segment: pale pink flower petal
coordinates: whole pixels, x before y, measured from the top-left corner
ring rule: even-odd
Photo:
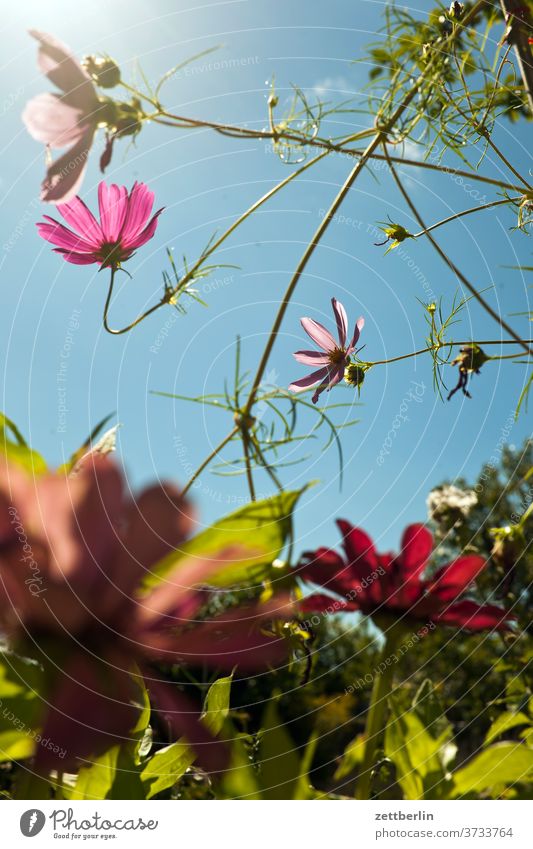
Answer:
[[[31,29],[30,34],[39,42],[38,67],[60,89],[62,94],[43,94],[34,98],[27,104],[22,117],[28,131],[35,139],[46,144],[48,148],[60,148],[72,145],[71,149],[49,166],[42,185],[41,200],[54,203],[63,203],[75,196],[84,176],[88,156],[98,124],[101,108],[101,104],[91,79],[66,46],[51,35]]]
[[[343,305],[336,298],[332,298],[331,302],[336,321],[340,346],[341,347],[345,347],[348,329],[348,321],[346,311]]]
[[[361,316],[356,325],[354,335],[349,347],[346,349],[346,343],[348,323],[347,315],[344,307],[336,298],[332,298],[331,302],[336,322],[338,335],[337,343],[328,330],[315,320],[305,317],[300,320],[305,331],[323,351],[297,351],[293,355],[297,361],[306,365],[322,365],[326,367],[290,384],[289,391],[300,392],[318,383],[320,384],[312,398],[312,403],[317,403],[319,396],[325,389],[329,390],[341,381],[350,362],[350,355],[354,350],[365,321]]]
[[[361,317],[357,320],[356,324],[353,337],[347,350],[347,354],[351,354],[354,350],[356,346],[365,323],[365,318]]]
[[[93,142],[95,129],[93,126],[88,126],[76,144],[51,164],[47,170],[45,178],[42,185],[41,200],[58,204],[70,201],[76,194],[83,180],[87,164],[89,152]]]
[[[331,334],[323,325],[311,318],[305,317],[301,319],[301,324],[304,330],[317,345],[327,352],[334,350],[337,346],[336,342]]]
[[[37,30],[30,30],[29,34],[39,42],[38,65],[42,73],[62,91],[70,96],[79,109],[85,110],[91,107],[97,99],[94,86],[89,76],[70,51],[68,47],[51,35]]]
[[[298,351],[293,353],[294,358],[300,363],[308,365],[327,365],[329,362],[329,358],[327,354],[315,351]]]
[[[22,115],[22,119],[30,135],[36,140],[43,143],[52,148],[61,148],[79,141],[86,128],[86,123],[83,119],[83,113],[78,109],[62,101],[58,94],[44,93],[35,97],[27,103]]]
[[[295,392],[301,392],[315,385],[320,382],[329,375],[329,368],[322,368],[294,382],[289,385],[289,390]]]

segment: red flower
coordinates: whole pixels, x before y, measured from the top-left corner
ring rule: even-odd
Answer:
[[[221,559],[189,559],[146,594],[138,589],[144,575],[166,554],[178,548],[194,525],[190,507],[173,485],[158,485],[144,491],[136,501],[125,498],[121,474],[109,458],[92,455],[73,477],[58,472],[34,479],[17,467],[0,462],[0,628],[16,651],[38,658],[47,671],[48,694],[41,694],[46,712],[40,738],[64,753],[61,761],[49,746],[39,745],[35,759],[38,770],[80,765],[80,760],[101,752],[117,741],[126,740],[138,717],[138,683],[132,674],[141,671],[151,696],[167,717],[176,736],[183,735],[200,750],[202,763],[207,769],[221,768],[226,752],[208,736],[195,708],[161,677],[152,662],[202,664],[230,670],[235,665],[253,670],[283,656],[283,639],[274,640],[260,631],[261,621],[273,618],[273,605],[241,607],[207,621],[197,616],[207,596],[200,588],[221,565]],[[236,552],[227,551],[227,559],[235,559]]]
[[[505,610],[493,605],[480,605],[469,599],[458,600],[486,565],[482,557],[475,555],[463,556],[437,570],[432,578],[424,580],[422,576],[433,550],[433,536],[422,524],[409,525],[403,534],[400,554],[378,554],[372,541],[364,531],[340,519],[337,523],[343,537],[344,558],[335,551],[324,548],[303,554],[299,576],[344,598],[334,604],[334,610],[347,611],[358,611],[371,616],[387,614],[398,619],[432,621],[476,631],[487,629],[508,630],[510,617]],[[329,600],[323,594],[307,596],[300,605],[307,612],[324,610]]]

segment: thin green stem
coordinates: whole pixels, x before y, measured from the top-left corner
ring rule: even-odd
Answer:
[[[506,204],[519,202],[521,200],[521,196],[514,198],[507,198],[496,200],[480,206],[476,206],[451,215],[446,218],[439,221],[418,233],[413,234],[413,238],[418,238],[437,228],[467,215],[483,210]]]
[[[249,440],[249,436],[245,427],[241,431],[245,461],[246,474],[250,495],[251,500],[253,503],[256,499],[251,463]]]
[[[431,60],[384,125],[376,128],[375,134],[333,201],[310,242],[307,246],[283,297],[272,327],[255,376],[245,409],[245,413],[250,413],[260,384],[285,314],[296,287],[310,259],[338,209],[346,197],[355,181],[376,149],[386,141],[389,133],[415,97],[430,71],[435,60]],[[464,18],[463,26],[467,26],[471,19],[484,6],[485,0],[478,0]],[[444,41],[452,43],[458,28]]]
[[[111,268],[111,276],[103,314],[103,325],[106,331],[113,335],[120,335],[129,331],[139,324],[147,317],[163,305],[168,301],[161,301],[151,307],[140,315],[130,324],[120,329],[110,328],[108,321],[108,313],[112,298],[116,271],[119,270],[113,266]]]
[[[474,344],[480,346],[513,344],[533,344],[533,340],[521,340],[520,343],[514,340],[487,340],[477,341],[467,340],[469,341],[446,342],[439,343],[410,353],[383,360],[364,363],[371,367],[390,364],[427,353],[449,347],[459,347]],[[507,355],[492,357],[488,357],[488,359],[499,359],[514,358],[518,356],[525,356],[522,354]]]
[[[525,349],[528,354],[533,354],[531,348],[516,333],[513,329],[489,304],[478,291],[476,287],[472,284],[458,268],[436,241],[430,233],[426,233],[428,239],[436,251],[446,264],[480,304],[503,329],[519,344]],[[402,195],[422,229],[426,232],[427,228],[426,225],[399,177],[395,168],[389,158],[388,160],[392,175]],[[383,145],[385,154],[388,158],[388,150],[386,144]]]
[[[186,495],[196,480],[199,476],[209,464],[220,452],[234,437],[239,432],[240,428],[236,425],[232,430],[215,448],[195,471],[182,491],[182,495]]]
[[[106,331],[114,335],[121,335],[131,330],[159,308],[168,304],[173,296],[183,289],[194,277],[196,273],[206,261],[232,234],[239,226],[261,206],[287,185],[319,161],[327,156],[327,152],[325,151],[303,165],[298,169],[290,174],[256,201],[243,213],[209,247],[191,267],[176,287],[165,294],[165,298],[155,304],[136,318],[133,322],[122,328],[118,329],[110,328],[108,324],[108,312],[112,297],[114,282],[114,275],[116,269],[112,268],[112,274],[104,311],[103,323]]]

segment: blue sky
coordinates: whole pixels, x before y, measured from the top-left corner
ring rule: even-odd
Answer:
[[[163,309],[126,337],[112,338],[102,330],[101,317],[108,279],[91,268],[64,264],[38,236],[34,224],[47,209],[37,198],[45,166],[42,148],[26,134],[19,117],[27,99],[52,86],[37,73],[35,44],[26,32],[30,26],[52,32],[80,55],[108,51],[131,80],[136,59],[152,81],[189,56],[216,45],[222,47],[168,84],[165,105],[182,114],[264,127],[268,82],[274,73],[282,106],[293,83],[330,101],[360,94],[368,68],[354,62],[380,25],[381,2],[248,0],[197,4],[181,0],[77,2],[75,15],[68,0],[45,3],[29,0],[4,14],[0,105],[4,127],[0,163],[0,352],[3,364],[2,407],[53,465],[61,463],[104,415],[115,410],[121,425],[119,450],[133,487],[158,477],[184,481],[233,424],[223,412],[152,396],[150,390],[195,394],[218,391],[233,369],[236,334],[242,337],[244,367],[255,369],[282,293],[320,217],[348,173],[350,162],[338,155],[316,166],[276,197],[228,241],[217,260],[240,268],[220,270],[200,288],[209,308],[192,304],[185,317]],[[343,516],[367,528],[385,547],[394,545],[407,522],[424,519],[426,493],[443,479],[474,475],[504,441],[518,445],[531,432],[527,415],[509,424],[528,369],[522,365],[489,363],[472,383],[473,401],[458,395],[448,404],[433,393],[430,359],[419,358],[370,372],[359,400],[349,388],[340,388],[330,399],[359,402],[347,415],[361,422],[344,432],[345,472],[343,492],[339,486],[334,448],[320,454],[318,441],[311,441],[290,458],[311,453],[309,461],[286,469],[282,477],[289,487],[317,478],[322,482],[306,495],[296,520],[300,548],[336,542],[333,518]],[[367,359],[390,357],[424,346],[425,323],[417,298],[428,299],[424,285],[451,303],[458,284],[424,242],[405,242],[403,253],[376,248],[370,227],[388,216],[414,226],[401,198],[385,172],[373,168],[356,184],[302,277],[269,364],[268,379],[284,387],[306,371],[292,360],[292,351],[307,346],[298,319],[308,314],[331,326],[330,297],[343,301],[353,323],[362,313],[367,321],[361,339]],[[206,130],[190,131],[151,126],[144,128],[135,148],[119,142],[106,178],[130,186],[136,178],[150,185],[165,210],[155,237],[127,266],[134,279],[123,282],[111,314],[115,323],[124,323],[159,296],[167,246],[193,260],[215,231],[223,229],[261,194],[290,172],[262,142],[223,137]],[[503,266],[532,261],[526,236],[510,232],[514,213],[495,209],[465,219],[440,232],[442,243],[463,271],[482,287],[492,287],[485,297],[506,315],[529,308],[527,279]],[[477,196],[445,176],[409,168],[407,185],[429,222],[498,195],[477,183]],[[238,505],[246,493],[243,478],[227,479],[205,472],[194,492],[203,525]],[[495,133],[524,173],[531,168],[531,126],[502,123]],[[468,305],[459,337],[499,338],[499,327],[476,306]],[[95,206],[100,138],[81,192],[88,205]],[[339,117],[331,132],[348,133],[363,127],[363,115]],[[482,167],[487,174],[503,174],[500,164],[488,155]],[[65,388],[67,412],[60,422],[58,388]],[[530,326],[526,318],[513,318],[515,328],[527,335]],[[257,478],[258,492],[271,493],[269,481]],[[301,432],[309,432],[315,418],[303,416]],[[391,428],[395,433],[388,454],[382,452]]]

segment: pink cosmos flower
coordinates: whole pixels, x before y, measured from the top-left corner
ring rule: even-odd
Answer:
[[[79,265],[97,263],[104,267],[117,268],[133,255],[134,251],[153,237],[162,208],[151,217],[155,194],[143,183],[135,183],[129,194],[125,186],[108,185],[102,180],[98,188],[100,224],[80,197],[76,197],[68,203],[58,205],[57,210],[74,230],[68,228],[49,216],[45,215],[46,221],[37,223],[39,234],[46,240],[57,246],[54,251],[61,254],[66,261]]]
[[[433,550],[433,536],[422,524],[414,524],[407,527],[402,537],[400,554],[378,553],[370,537],[361,529],[344,520],[338,520],[337,524],[343,537],[343,555],[326,548],[303,554],[298,575],[306,580],[323,587],[340,597],[333,606],[336,611],[360,611],[366,615],[378,617],[387,616],[410,623],[433,621],[438,624],[454,626],[473,632],[488,630],[508,631],[511,618],[506,610],[494,605],[478,603],[462,597],[486,565],[482,557],[475,555],[462,556],[438,569],[431,578],[422,579]],[[302,600],[301,609],[305,611],[323,611],[333,604],[333,599],[322,594],[313,594]]]
[[[319,366],[321,367],[305,377],[290,384],[289,390],[293,392],[301,392],[313,386],[319,384],[312,398],[313,403],[317,403],[319,396],[325,389],[329,390],[343,379],[345,370],[350,361],[350,356],[354,350],[364,325],[364,318],[360,317],[357,321],[352,339],[347,347],[348,321],[344,306],[336,299],[332,298],[331,302],[337,325],[338,342],[325,327],[313,319],[305,317],[301,319],[302,327],[311,339],[320,347],[322,351],[298,351],[293,354],[297,361],[306,365]]]
[[[78,768],[84,759],[98,754],[116,742],[127,741],[139,715],[139,673],[143,676],[152,701],[165,715],[176,738],[183,734],[196,749],[203,767],[218,770],[224,763],[226,749],[209,736],[194,705],[163,678],[155,663],[201,666],[229,670],[235,666],[253,671],[284,658],[283,640],[262,633],[261,624],[280,614],[282,603],[238,607],[209,619],[200,612],[209,596],[208,581],[223,565],[250,555],[250,548],[227,551],[224,556],[186,558],[149,591],[139,589],[144,576],[166,555],[181,546],[194,525],[191,507],[171,484],[152,486],[134,500],[125,496],[122,476],[110,458],[94,455],[83,462],[74,477],[57,471],[34,478],[19,467],[0,460],[0,630],[16,653],[39,660],[46,673],[46,691],[39,694],[43,722],[35,759],[36,770]],[[55,751],[45,745],[52,740]]]
[[[31,29],[29,34],[39,42],[38,67],[60,90],[62,94],[44,93],[34,98],[27,104],[22,117],[28,131],[33,138],[45,144],[49,150],[68,147],[67,151],[49,165],[42,186],[41,199],[52,203],[64,203],[74,197],[80,186],[85,172],[89,153],[99,121],[101,103],[90,77],[63,43],[46,33]]]

